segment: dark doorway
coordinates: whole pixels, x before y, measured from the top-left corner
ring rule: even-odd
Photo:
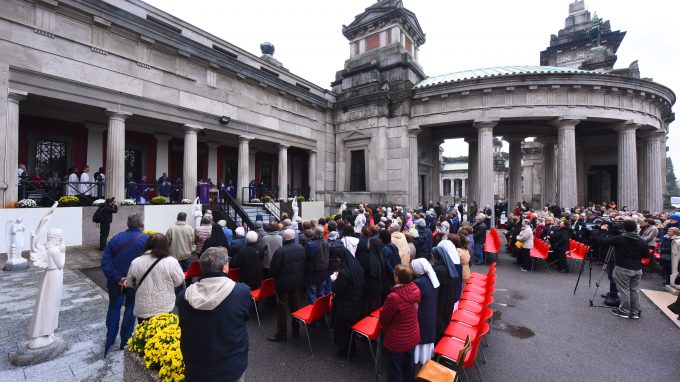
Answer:
[[[350,191],[366,191],[366,185],[365,162],[365,154],[364,150],[355,150],[351,152],[351,156]]]
[[[264,184],[264,186],[271,190],[272,186],[272,165],[270,164],[262,164],[260,168],[260,182]]]
[[[44,178],[51,176],[53,172],[63,172],[67,167],[67,144],[64,142],[54,141],[42,139],[35,140],[35,166],[34,171],[41,175]]]
[[[606,165],[602,166],[592,166],[589,171],[587,182],[587,194],[589,204],[594,203],[598,204],[603,202],[606,204],[612,201],[618,202],[618,174],[616,165]]]
[[[125,171],[126,175],[131,172],[133,175],[133,179],[140,179],[141,175],[142,161],[142,155],[141,150],[129,149],[125,149]]]
[[[226,159],[224,162],[224,175],[222,180],[227,183],[235,184],[237,177],[237,161],[232,159]]]
[[[427,204],[427,202],[425,192],[425,182],[426,176],[424,175],[420,175],[420,190],[421,202],[423,206],[424,209]]]

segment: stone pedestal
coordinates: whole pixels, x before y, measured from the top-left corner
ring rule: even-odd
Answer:
[[[15,366],[25,366],[37,364],[45,362],[55,358],[59,356],[67,350],[68,346],[64,340],[56,336],[51,344],[41,348],[33,349],[28,348],[28,343],[20,344],[20,350],[10,356],[10,363]]]
[[[8,259],[8,260],[3,267],[3,271],[15,271],[24,270],[29,268],[29,265],[26,259],[19,257],[20,258]]]

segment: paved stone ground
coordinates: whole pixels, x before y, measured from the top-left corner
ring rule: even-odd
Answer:
[[[581,283],[575,297],[572,293],[577,274],[560,274],[538,265],[534,273],[524,273],[511,264],[513,259],[503,254],[498,269],[497,291],[493,308],[496,312],[489,339],[490,347],[484,350],[489,363],[479,366],[485,381],[666,381],[677,380],[677,361],[680,357],[677,345],[680,341],[680,330],[645,297],[641,297],[643,318],[637,321],[621,319],[612,315],[608,309],[590,307],[588,301],[593,293],[599,268],[593,268],[593,286],[588,288],[587,273]],[[0,272],[0,348],[5,356],[0,359],[0,381],[70,381],[74,380],[105,381],[122,381],[122,353],[116,350],[103,360],[104,322],[107,302],[102,290],[86,277],[85,273],[95,278],[99,262],[99,254],[95,249],[68,249],[64,297],[58,332],[70,345],[68,353],[48,363],[24,368],[9,366],[7,355],[27,340],[27,326],[40,273],[35,268],[19,273]],[[299,339],[289,338],[288,343],[269,343],[265,338],[272,334],[275,326],[275,307],[264,305],[261,310],[262,327],[258,327],[254,314],[248,325],[250,340],[249,366],[246,375],[248,381],[317,381],[323,379],[338,381],[366,381],[374,379],[372,360],[365,342],[358,343],[359,356],[348,361],[335,356],[327,328],[322,324],[310,330],[314,356],[310,356],[303,330]],[[660,278],[656,275],[644,275],[642,288],[661,290]],[[471,382],[477,379],[475,372],[469,372]],[[606,276],[599,291],[607,287]],[[477,267],[476,271],[485,271],[486,267]]]

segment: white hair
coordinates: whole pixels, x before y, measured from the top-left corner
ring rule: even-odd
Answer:
[[[243,237],[245,234],[245,229],[242,227],[237,227],[234,232],[236,236]]]
[[[259,237],[257,233],[256,232],[251,230],[246,235],[246,242],[249,243],[256,243]]]

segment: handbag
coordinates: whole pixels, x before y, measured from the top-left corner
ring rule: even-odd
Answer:
[[[421,368],[416,377],[416,381],[439,382],[453,382],[456,376],[456,372],[432,360],[428,360]]]
[[[518,249],[522,249],[524,244],[521,241],[517,240],[514,245]]]

